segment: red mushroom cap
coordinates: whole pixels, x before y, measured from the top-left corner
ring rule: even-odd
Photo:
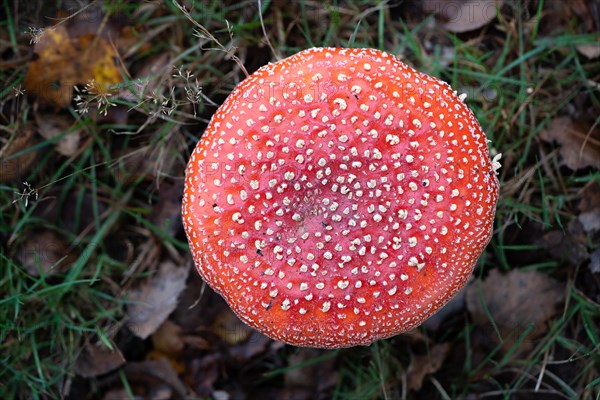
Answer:
[[[410,68],[389,53],[371,49],[312,48],[263,67],[241,82],[216,112],[188,162],[183,203],[183,220],[196,266],[207,283],[224,298],[241,320],[271,337],[294,345],[333,348],[365,344],[415,328],[441,307],[466,283],[478,258],[490,240],[498,192],[497,167],[489,158],[485,134],[469,109],[448,84]]]

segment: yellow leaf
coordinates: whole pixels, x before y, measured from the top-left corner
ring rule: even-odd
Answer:
[[[115,63],[116,53],[112,46],[104,37],[88,34],[70,38],[67,29],[60,25],[44,30],[34,48],[37,58],[30,63],[24,83],[27,90],[45,101],[60,107],[66,107],[70,103],[73,92],[73,86],[77,84],[84,84],[94,81],[94,89],[100,92],[108,92],[111,86],[123,81]]]

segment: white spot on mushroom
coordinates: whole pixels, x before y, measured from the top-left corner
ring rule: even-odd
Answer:
[[[338,98],[334,99],[333,103],[338,105],[340,110],[346,110],[347,108],[347,104],[345,100],[341,98]]]
[[[348,287],[349,283],[349,281],[345,280],[341,280],[339,281],[338,281],[337,285],[340,289],[344,289]]]

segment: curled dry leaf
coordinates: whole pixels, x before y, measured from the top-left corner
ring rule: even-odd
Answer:
[[[582,226],[578,220],[571,220],[567,225],[566,229],[562,230],[554,230],[546,233],[538,242],[549,252],[551,256],[558,260],[565,262],[571,265],[579,266],[589,258],[589,254],[587,248],[587,239]]]
[[[183,340],[182,327],[169,320],[166,320],[152,335],[152,342],[155,350],[157,350],[166,355],[178,355],[183,349],[185,344]]]
[[[125,359],[119,349],[115,348],[111,350],[103,346],[89,345],[85,346],[75,362],[74,370],[76,374],[87,378],[105,374],[125,364]]]
[[[121,82],[121,76],[115,62],[117,54],[108,40],[104,37],[88,34],[72,37],[62,24],[44,29],[34,47],[34,52],[37,56],[35,60],[31,61],[24,81],[26,90],[51,104],[61,107],[66,107],[71,101],[74,84],[84,84],[94,81],[96,90],[106,93],[111,86]]]
[[[483,282],[478,281],[468,287],[467,292],[467,308],[471,315],[476,327],[471,338],[471,359],[472,365],[479,365],[490,357],[490,352],[500,350],[499,356],[507,356],[512,359],[517,358],[529,352],[536,343],[536,339],[542,336],[548,329],[546,322],[555,314],[558,303],[562,302],[564,289],[563,285],[546,275],[536,270],[524,271],[516,269],[504,275],[493,269]]]
[[[79,150],[80,140],[80,129],[74,129],[70,121],[70,118],[59,114],[46,113],[42,114],[37,111],[33,113],[38,126],[38,131],[41,136],[46,139],[51,140],[60,135],[63,135],[62,138],[55,142],[55,148],[58,153],[64,156],[69,157]]]
[[[576,28],[578,33],[596,34],[600,28],[600,21],[598,18],[600,11],[600,4],[596,1],[579,1],[561,2],[557,3],[564,3],[564,7],[569,7],[572,12],[581,20],[577,22],[577,26]],[[596,43],[575,45],[577,51],[589,59],[593,59],[600,56],[600,37],[596,36]],[[566,14],[570,15],[571,13]]]
[[[182,267],[176,265],[172,261],[168,260],[161,263],[157,274],[150,278],[144,283],[135,289],[132,290],[128,298],[129,304],[127,308],[128,326],[135,335],[144,339],[150,336],[167,318],[171,312],[175,309],[179,295],[185,289],[189,268],[187,265]]]
[[[467,289],[467,307],[474,320],[482,325],[489,322],[488,311],[503,335],[513,333],[517,330],[525,330],[529,324],[534,324],[533,336],[543,333],[545,329],[544,323],[555,314],[556,305],[563,300],[563,288],[561,284],[543,273],[533,270],[527,271],[513,270],[504,275],[493,269],[485,280],[471,285]]]
[[[586,57],[590,59],[598,58],[600,55],[600,42],[597,44],[587,44],[577,45],[576,48],[578,51]]]
[[[600,168],[600,128],[596,127],[591,129],[580,122],[564,116],[554,119],[548,128],[540,133],[540,137],[547,142],[555,142],[559,144],[560,150],[564,165],[573,170],[582,169],[588,167]]]
[[[206,343],[203,343],[201,338],[185,335],[181,326],[170,320],[166,320],[152,335],[153,350],[146,356],[151,359],[166,359],[178,373],[184,373],[186,370],[186,366],[184,363],[184,357],[187,352],[183,352],[187,344],[187,349],[205,349],[208,347]]]
[[[443,343],[441,344],[437,344],[433,346],[428,354],[413,357],[413,358],[407,372],[407,385],[409,390],[417,391],[421,389],[424,380],[427,375],[437,372],[441,366],[446,357],[450,348],[450,343]]]
[[[436,14],[446,21],[443,26],[446,30],[457,33],[466,32],[481,28],[496,18],[497,10],[502,4],[502,0],[472,0],[450,1],[428,0],[423,2],[423,9],[427,12],[431,12]]]

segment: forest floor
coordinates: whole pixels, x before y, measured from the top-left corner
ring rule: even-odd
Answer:
[[[0,398],[119,399],[123,398],[312,399],[600,399],[600,4],[595,0],[565,2],[536,0],[339,2],[287,1],[30,1],[4,0],[0,6],[0,299]],[[194,268],[180,219],[185,164],[213,113],[238,83],[261,66],[313,46],[372,47],[392,53],[416,69],[445,80],[463,94],[489,138],[491,155],[501,153],[500,192],[493,238],[478,263],[472,281],[451,303],[418,329],[365,347],[331,350],[297,348],[273,341],[242,324],[218,295],[204,285]]]

